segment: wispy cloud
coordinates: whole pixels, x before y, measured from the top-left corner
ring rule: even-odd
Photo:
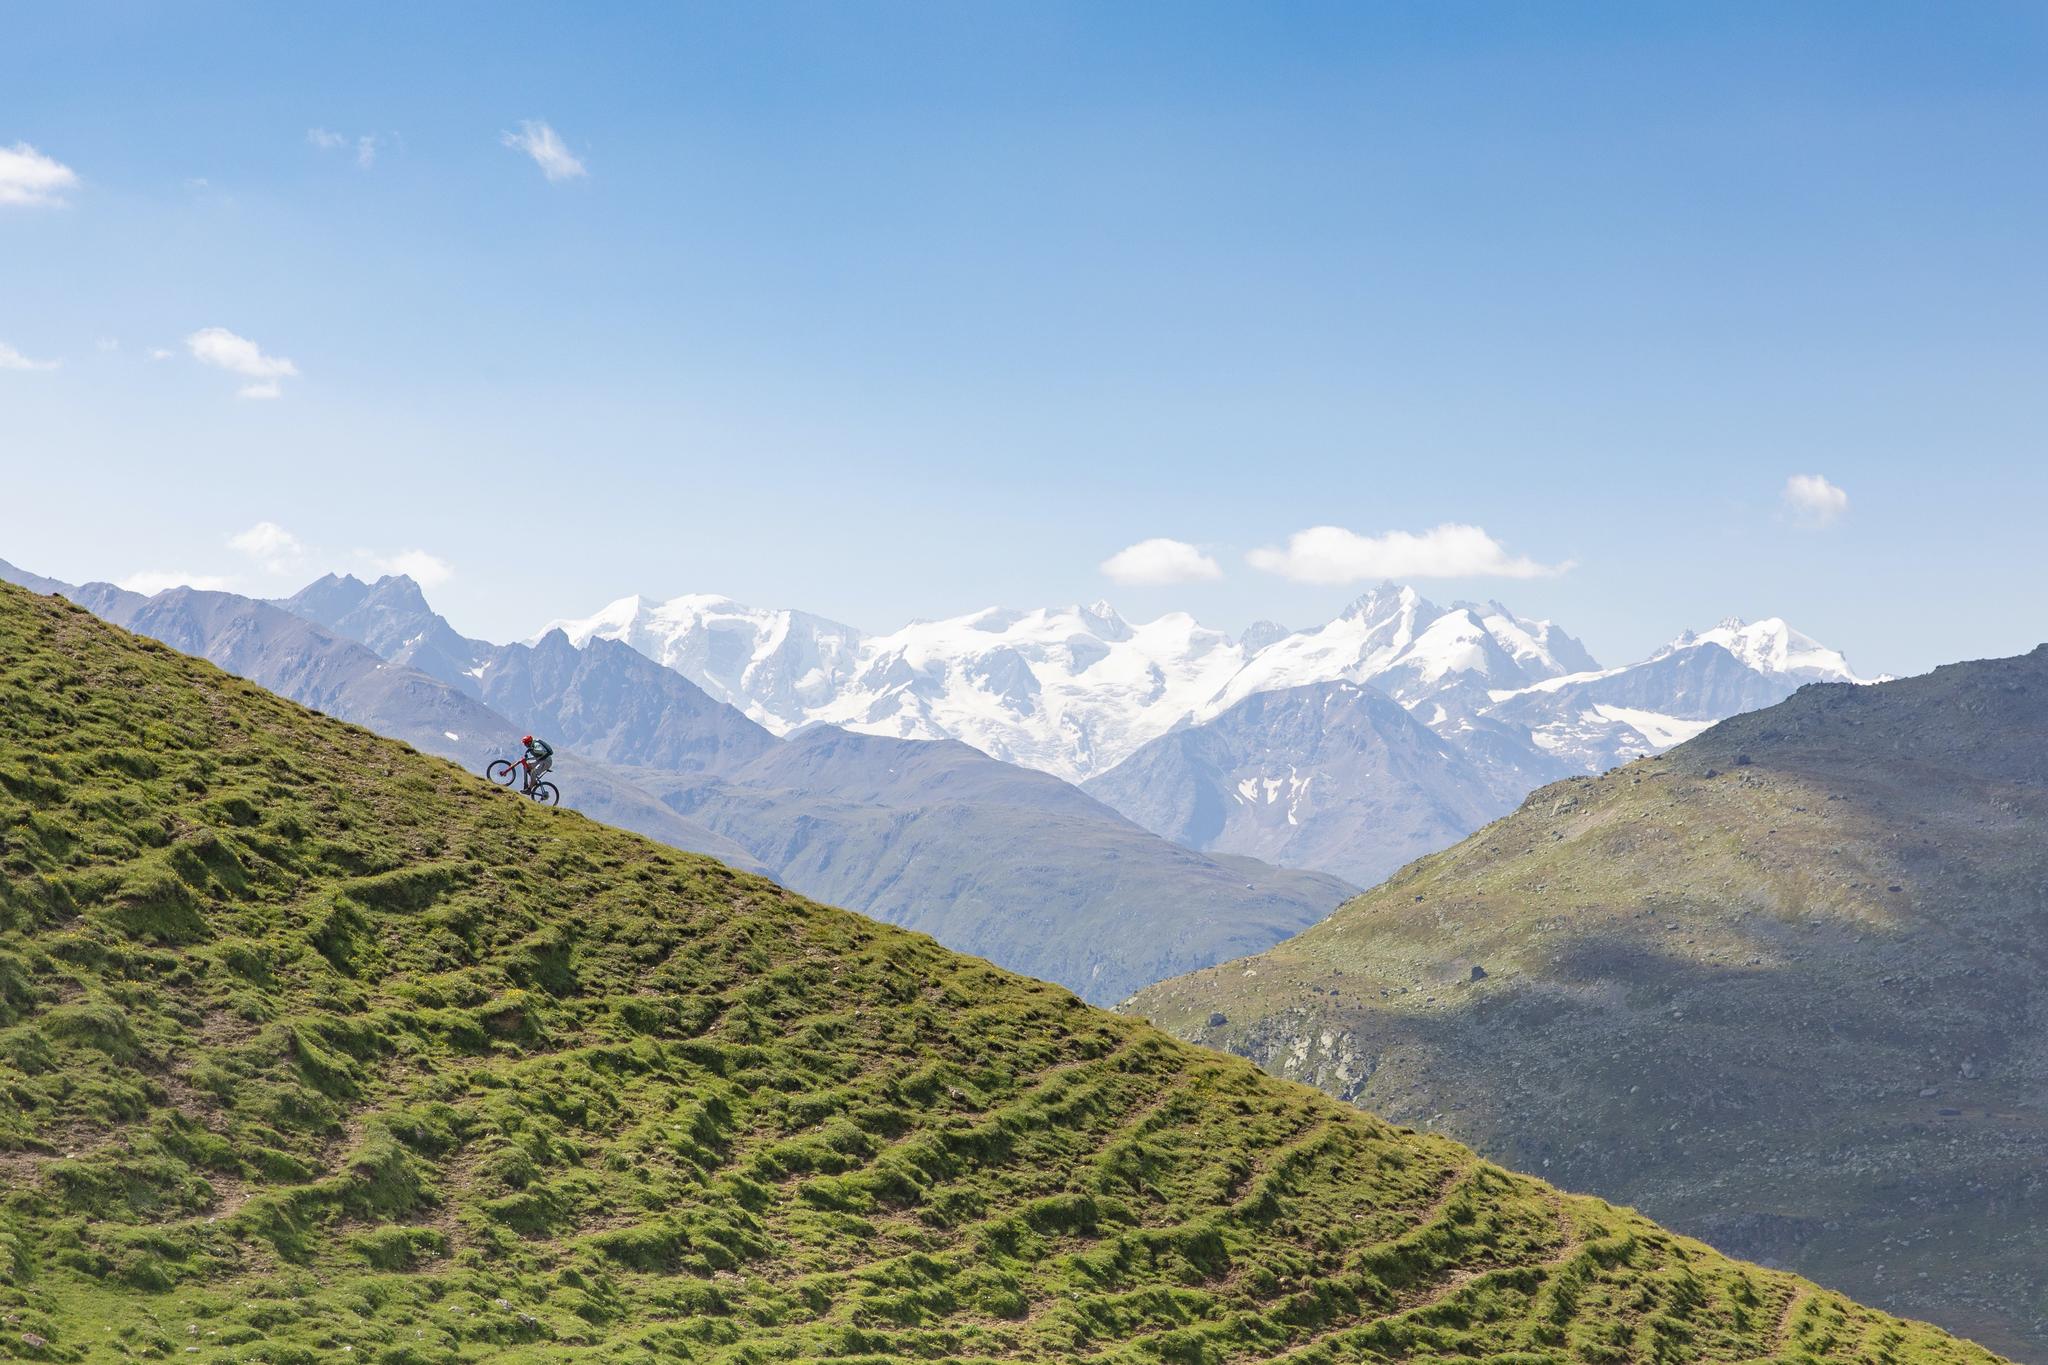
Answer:
[[[60,362],[53,360],[35,360],[25,355],[10,345],[0,341],[0,370],[33,371],[44,371],[57,369]]]
[[[189,587],[202,590],[225,591],[231,587],[231,580],[222,576],[197,574],[179,570],[140,570],[117,581],[117,587],[149,596],[176,587]]]
[[[1547,566],[1527,557],[1512,555],[1481,527],[1447,522],[1420,534],[1394,530],[1374,537],[1331,525],[1309,528],[1293,534],[1284,547],[1264,547],[1250,551],[1246,560],[1255,567],[1304,583],[1335,586],[1369,580],[1433,577],[1499,577],[1525,579],[1558,575],[1573,567],[1568,563]]]
[[[1100,567],[1104,574],[1117,583],[1133,586],[1158,586],[1221,579],[1222,571],[1217,561],[1190,543],[1164,537],[1147,539],[1133,544],[1104,560]]]
[[[353,137],[323,128],[316,127],[308,130],[306,135],[307,143],[324,152],[353,148],[353,159],[360,168],[367,170],[374,166],[383,141],[377,135],[358,135]]]
[[[1847,513],[1849,499],[1846,491],[1819,474],[1796,474],[1788,478],[1781,492],[1781,500],[1797,521],[1817,527],[1830,525]]]
[[[281,396],[280,378],[297,376],[299,372],[291,359],[265,354],[256,343],[221,327],[208,327],[193,333],[184,340],[188,350],[200,362],[255,381],[238,390],[239,396],[252,399],[274,399]]]
[[[39,152],[27,142],[17,142],[11,147],[0,147],[0,204],[35,207],[57,207],[66,204],[65,193],[78,187],[79,179],[71,168]]]
[[[519,132],[503,132],[500,137],[503,145],[525,153],[532,158],[549,181],[560,181],[587,176],[587,168],[568,148],[553,128],[543,120],[526,120],[521,122]]]
[[[243,531],[229,537],[226,544],[257,562],[266,572],[274,575],[292,572],[300,568],[306,558],[306,547],[295,534],[275,522],[260,521]]]
[[[387,554],[370,551],[358,551],[359,557],[380,573],[407,575],[424,588],[430,588],[447,581],[454,573],[453,566],[443,559],[424,550],[413,549]]]

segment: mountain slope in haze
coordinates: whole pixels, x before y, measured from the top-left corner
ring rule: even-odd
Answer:
[[[642,769],[636,779],[691,820],[737,842],[789,887],[929,934],[952,946],[1067,985],[1092,1002],[1107,1005],[1164,976],[1264,948],[1318,920],[1354,892],[1353,885],[1322,874],[1283,870],[1248,858],[1201,854],[1149,834],[1060,779],[994,761],[965,745],[948,741],[903,741],[820,726],[798,732],[750,764],[714,776],[674,778]]]
[[[455,768],[303,709],[56,600],[0,587],[0,704],[15,740],[0,757],[0,1257],[5,1351],[32,1359],[682,1360],[729,1365],[821,1359],[1212,1362],[1420,1357],[1734,1362],[1762,1358],[1990,1365],[1990,1353],[1668,1234],[1636,1215],[1491,1167],[1445,1139],[1405,1131],[902,931],[802,901],[773,885],[495,790]],[[338,774],[329,756],[346,747],[362,761]]]
[[[1424,1122],[1500,1158],[1631,1204],[1728,1250],[1778,1262],[1898,1310],[1924,1314],[2024,1358],[2048,1360],[2048,791],[2048,646],[2020,658],[1961,664],[1879,686],[1809,686],[1781,704],[1726,721],[1661,758],[1553,786],[1451,850],[1418,862],[1309,931],[1266,953],[1142,991],[1128,1006],[1180,1035],[1228,1048],[1399,1120]]]
[[[1496,794],[1482,771],[1388,696],[1362,683],[1327,683],[1251,694],[1206,724],[1180,729],[1151,742],[1109,772],[1084,783],[1084,790],[1143,826],[1191,848],[1245,855],[1283,866],[1324,869],[1366,886],[1414,858],[1441,848],[1512,808],[1513,801]]]
[[[419,669],[548,734],[556,742],[602,760],[691,772],[715,770],[747,761],[774,745],[774,736],[674,671],[615,641],[598,637],[579,649],[557,630],[528,645],[496,645],[462,636],[433,609],[413,579],[395,574],[368,584],[352,576],[329,574],[277,605],[366,646],[385,660]]]
[[[276,605],[348,639],[358,641],[389,662],[407,666],[477,695],[476,679],[492,646],[462,636],[429,606],[418,584],[407,575],[387,575],[369,584],[352,576],[329,573]]]
[[[521,716],[579,750],[616,763],[659,767],[678,772],[716,772],[739,766],[776,747],[775,737],[730,707],[709,697],[684,677],[613,641],[597,640],[579,651],[558,631],[531,647],[514,645],[492,651],[479,667],[475,685],[495,709]]]
[[[467,641],[430,609],[412,580],[392,576],[373,584],[330,576],[280,604],[182,588],[150,599],[98,585],[74,591],[87,605],[307,703],[478,768],[489,755],[511,751],[520,732],[495,707],[566,745],[557,762],[568,801],[654,837],[773,875],[792,887],[936,933],[951,945],[1069,985],[1096,1003],[1111,1003],[1152,980],[1264,947],[1317,920],[1356,889],[1341,879],[1174,847],[1056,779],[995,761],[958,744],[850,737],[829,728],[785,743],[626,645],[599,638],[577,650],[557,631],[531,646]],[[384,661],[285,608],[376,639],[398,657],[448,665],[454,684]]]

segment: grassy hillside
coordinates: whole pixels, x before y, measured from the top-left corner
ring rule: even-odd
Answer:
[[[1412,1133],[899,930],[811,904],[723,866],[500,793],[443,762],[314,714],[58,601],[0,588],[0,888],[0,1355],[40,1359],[449,1360],[465,1358],[1227,1361],[1488,1357],[1526,1361],[1992,1361],[1986,1352],[1665,1233],[1639,1217],[1489,1166],[1446,1139]]]
[[[1936,1320],[2027,1359],[2048,1357],[2048,802],[2048,647],[2023,658],[1967,664],[1880,687],[1810,687],[1779,706],[1728,721],[1664,758],[1553,786],[1453,849],[1421,861],[1273,951],[1145,990],[1128,1007],[1183,1037],[1215,1043],[1385,1115],[1456,1136],[1495,1158],[1628,1203],[1730,1251],[1788,1265],[1870,1301]]]

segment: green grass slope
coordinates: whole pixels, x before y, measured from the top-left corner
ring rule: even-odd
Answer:
[[[1387,1116],[1455,1136],[1494,1158],[1620,1201],[1736,1254],[1767,1259],[1894,1310],[1930,1318],[2023,1359],[2048,1361],[2048,735],[2048,646],[2020,658],[1961,664],[1881,687],[1811,687],[1778,706],[1733,719],[1662,758],[1540,790],[1517,813],[1410,867],[1307,932],[1262,955],[1148,988],[1126,1006],[1177,1034],[1230,1049]]]
[[[451,1361],[462,1359],[1232,1361],[1394,1360],[1991,1362],[1988,1352],[1770,1271],[1739,1265],[1630,1213],[1497,1169],[1443,1138],[1413,1133],[908,933],[810,903],[726,867],[506,795],[440,761],[314,714],[69,606],[0,588],[0,1019],[0,1356],[54,1360]]]

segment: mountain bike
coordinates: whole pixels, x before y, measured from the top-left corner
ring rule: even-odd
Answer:
[[[510,787],[517,776],[523,778],[527,768],[526,759],[514,760],[501,759],[492,762],[486,769],[486,775],[494,784]],[[559,790],[552,782],[523,780],[521,784],[522,794],[544,805],[555,806],[559,805]]]

